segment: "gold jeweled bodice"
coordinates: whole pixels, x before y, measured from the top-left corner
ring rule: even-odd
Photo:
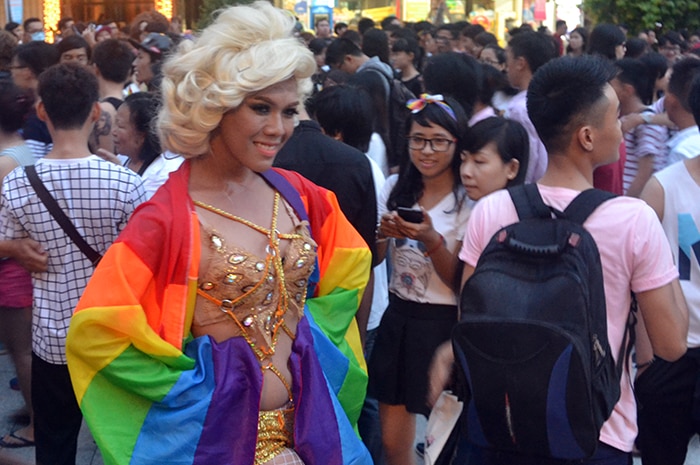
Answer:
[[[223,324],[231,326],[237,320],[242,328],[229,327],[233,335],[245,336],[244,330],[258,342],[259,347],[268,349],[274,347],[276,332],[288,311],[297,320],[302,316],[309,276],[313,270],[316,257],[316,244],[310,236],[307,222],[298,220],[286,203],[282,203],[295,222],[294,232],[287,234],[277,233],[281,239],[289,241],[285,254],[275,267],[276,251],[268,244],[266,257],[258,257],[226,242],[215,230],[204,228],[204,232],[209,241],[209,246],[212,251],[206,271],[198,280],[198,294],[206,299],[200,299],[194,314],[193,331],[195,335],[208,333],[207,326]],[[235,316],[234,322],[228,312]]]

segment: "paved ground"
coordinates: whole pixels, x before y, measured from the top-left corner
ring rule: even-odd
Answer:
[[[14,375],[14,371],[9,355],[0,355],[0,434],[4,434],[19,428],[12,418],[13,413],[21,409],[24,404],[20,393],[9,389],[9,381]],[[103,465],[103,461],[93,439],[90,435],[86,425],[83,425],[78,446],[78,453],[76,465]],[[0,448],[0,465],[34,465],[34,447],[17,449],[6,449]],[[700,465],[700,443],[696,435],[691,444],[691,451],[684,465]],[[426,422],[419,416],[417,442],[422,440]],[[634,465],[641,465],[641,459],[635,458]]]
[[[15,376],[13,367],[9,355],[0,355],[0,434],[3,435],[22,426],[15,423],[12,418],[13,414],[22,408],[24,403],[20,392],[9,390],[9,380]],[[76,465],[103,465],[103,461],[86,425],[83,426],[79,440]],[[34,447],[16,449],[8,449],[0,448],[0,465],[34,465]]]

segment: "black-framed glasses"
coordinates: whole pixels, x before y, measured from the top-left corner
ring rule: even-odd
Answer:
[[[422,150],[426,147],[426,143],[430,143],[431,149],[435,152],[443,152],[448,151],[451,145],[456,141],[453,139],[441,138],[437,138],[429,139],[418,136],[408,136],[408,143],[409,149],[416,150]]]

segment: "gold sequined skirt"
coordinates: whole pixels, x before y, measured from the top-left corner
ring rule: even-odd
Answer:
[[[258,425],[258,437],[256,445],[255,460],[255,465],[261,465],[271,460],[282,452],[284,449],[293,447],[294,407],[265,411],[260,411]]]

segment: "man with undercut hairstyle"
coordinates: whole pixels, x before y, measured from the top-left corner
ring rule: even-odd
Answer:
[[[644,320],[654,352],[659,357],[673,362],[686,352],[685,342],[688,326],[688,314],[678,281],[678,273],[662,229],[652,209],[639,199],[621,196],[603,202],[582,225],[595,240],[600,255],[605,297],[608,339],[614,359],[620,354],[631,304],[631,291],[636,293],[640,316]],[[593,187],[593,172],[595,167],[616,161],[622,135],[618,118],[619,101],[609,82],[616,72],[607,62],[593,57],[563,57],[545,64],[534,75],[527,92],[527,110],[548,154],[548,168],[536,186],[545,204],[562,212],[579,193]],[[619,383],[621,394],[610,416],[601,428],[597,450],[592,457],[574,463],[583,464],[629,465],[636,435],[636,407],[629,370],[624,369]],[[501,190],[481,199],[472,211],[459,257],[465,263],[462,284],[472,275],[480,256],[496,232],[504,226],[518,222],[518,214],[508,191]],[[520,454],[468,443],[464,447],[465,463],[472,465],[567,465],[572,461]],[[437,350],[431,377],[431,397],[436,399],[450,376],[450,362],[455,359],[450,344]],[[501,414],[493,411],[493,418]]]

